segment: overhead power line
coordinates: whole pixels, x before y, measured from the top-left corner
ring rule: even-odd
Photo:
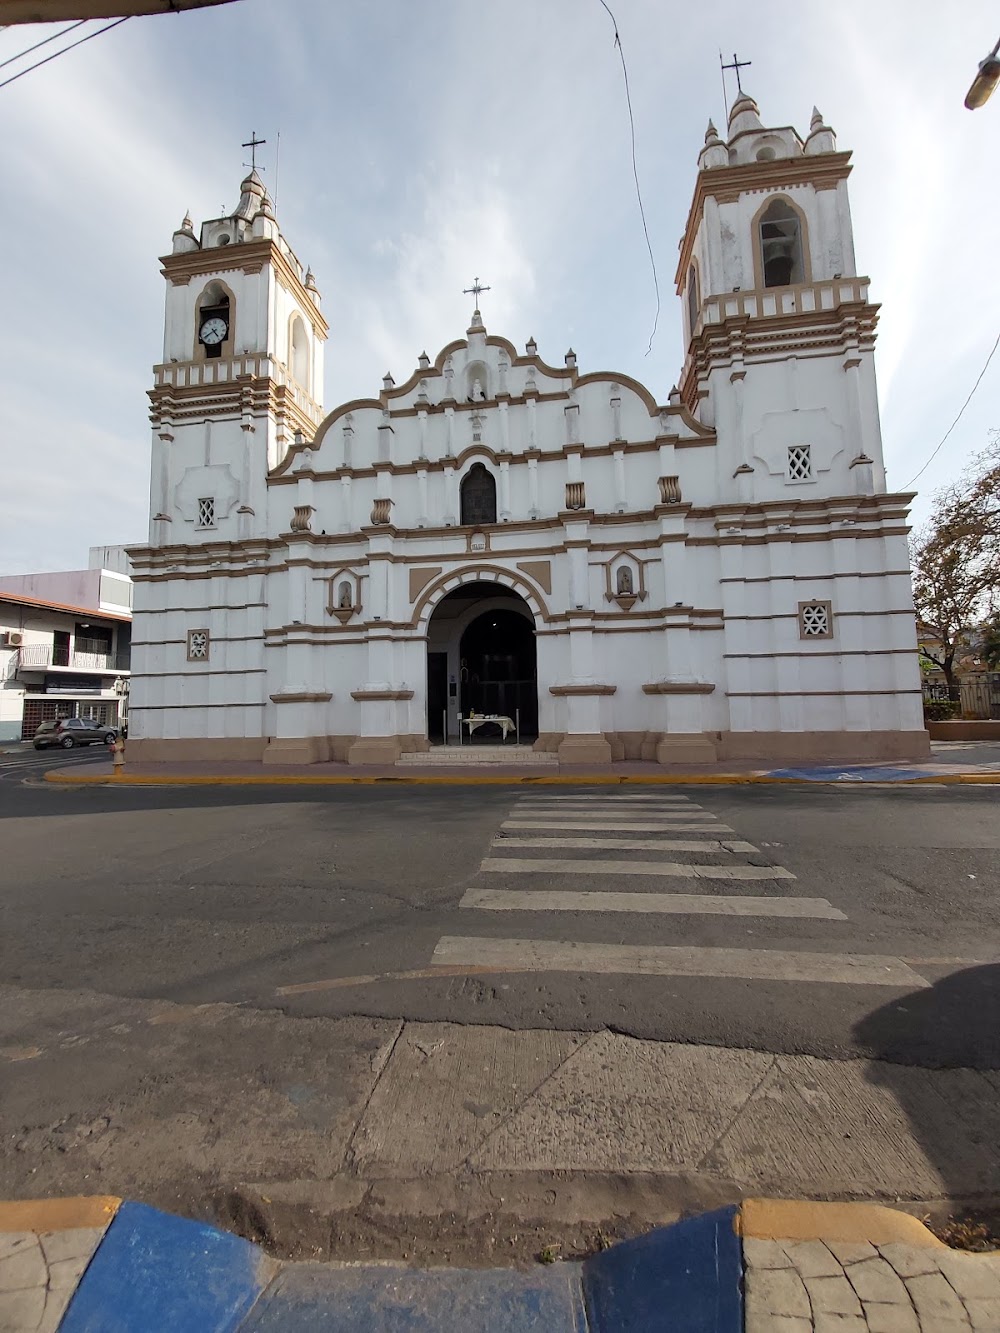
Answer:
[[[965,410],[978,388],[1000,344],[1000,333],[997,338],[977,379],[954,421],[918,473],[904,486],[903,490],[908,490],[919,478],[938,454],[963,415]]]
[[[631,143],[631,158],[640,215],[651,266],[656,303],[653,325],[645,355],[649,356],[657,329],[660,310],[660,296],[656,266],[645,215],[639,182],[636,158],[635,126],[630,94],[627,67],[615,16],[605,0],[599,0],[613,22],[615,43],[621,59],[630,127]]]
[[[1,89],[80,45],[114,28],[127,21],[130,16],[126,15],[83,37],[54,53],[20,71],[9,78],[0,83]]]
[[[21,59],[32,52],[66,34],[89,20],[82,19],[57,32],[27,48],[23,51],[7,59],[0,63],[1,69]]]

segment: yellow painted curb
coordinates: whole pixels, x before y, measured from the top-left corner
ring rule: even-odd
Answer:
[[[865,779],[814,780],[756,774],[596,775],[440,775],[249,775],[194,774],[188,775],[86,775],[49,769],[44,775],[45,782],[60,785],[208,786],[298,786],[415,785],[456,786],[549,785],[565,786],[584,785],[793,785],[851,787],[863,788],[870,785]],[[1000,785],[999,772],[987,774],[947,774],[898,779],[894,785],[935,784],[959,784]]]
[[[638,775],[543,775],[527,774],[490,775],[477,774],[459,775],[289,775],[275,774],[219,775],[203,774],[181,775],[80,775],[51,770],[43,774],[46,781],[63,785],[318,785],[592,785],[654,784],[683,785],[705,784],[726,785],[762,782],[794,781],[790,779],[773,779],[752,774]]]
[[[105,1226],[114,1218],[122,1200],[114,1196],[82,1196],[76,1197],[11,1201],[0,1201],[0,1232],[30,1232],[41,1233],[71,1229]]]
[[[915,1217],[882,1205],[859,1203],[814,1202],[801,1200],[744,1199],[741,1212],[742,1234],[747,1238],[786,1240],[812,1240],[855,1242],[867,1242],[878,1245],[897,1243],[930,1248],[948,1248]]]

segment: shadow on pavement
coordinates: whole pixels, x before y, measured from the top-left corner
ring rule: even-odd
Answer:
[[[908,994],[877,1009],[855,1025],[854,1034],[860,1046],[878,1060],[934,1068],[968,1068],[1000,1070],[1000,964],[989,964],[953,972],[928,988]]]
[[[1000,1195],[1000,1057],[1000,965],[992,964],[955,971],[926,989],[900,997],[879,1008],[855,1025],[854,1034],[861,1048],[875,1059],[866,1073],[869,1083],[890,1093],[908,1119],[913,1136],[950,1199],[994,1198]]]

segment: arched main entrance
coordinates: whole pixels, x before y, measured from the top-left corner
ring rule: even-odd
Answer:
[[[467,717],[471,712],[493,714],[519,722],[521,741],[537,737],[538,717],[536,650],[533,613],[525,600],[515,591],[497,582],[471,582],[453,590],[435,607],[428,624],[428,680],[427,685],[428,735],[432,742],[459,742],[459,716]],[[475,741],[483,742],[501,737],[500,727],[486,726],[476,730]]]

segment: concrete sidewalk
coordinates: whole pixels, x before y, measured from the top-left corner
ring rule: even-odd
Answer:
[[[543,1264],[521,1269],[423,1269],[388,1265],[282,1264],[233,1235],[135,1203],[106,1197],[0,1203],[0,1329],[7,1333],[307,1333],[322,1327],[357,1333],[692,1333],[933,1333],[1000,1329],[1000,1254],[959,1254],[945,1247],[915,1219],[883,1207],[755,1200],[702,1214],[601,1250],[579,1263],[546,1251]]]
[[[538,785],[585,784],[610,785],[636,783],[664,784],[804,782],[870,783],[901,782],[967,782],[1000,783],[1000,742],[933,742],[929,761],[885,763],[821,763],[793,766],[763,765],[758,761],[679,766],[624,761],[603,766],[508,766],[494,762],[482,766],[446,767],[439,764],[353,767],[343,763],[267,766],[254,762],[128,763],[117,777],[110,761],[88,765],[85,771],[59,768],[56,760],[45,776],[50,781],[75,785],[113,782],[160,785],[306,785],[382,783],[461,784],[529,783]]]
[[[106,1191],[246,1225],[276,1253],[450,1262],[524,1258],[551,1240],[572,1256],[598,1232],[620,1236],[624,1224],[663,1225],[687,1211],[738,1202],[744,1194],[903,1202],[920,1212],[1000,1197],[1000,1071],[965,1068],[927,1069],[875,1059],[836,1059],[638,1040],[610,1032],[527,1031],[370,1018],[322,1019],[223,1005],[185,1006],[72,991],[31,991],[0,988],[0,1141],[0,1196]]]

